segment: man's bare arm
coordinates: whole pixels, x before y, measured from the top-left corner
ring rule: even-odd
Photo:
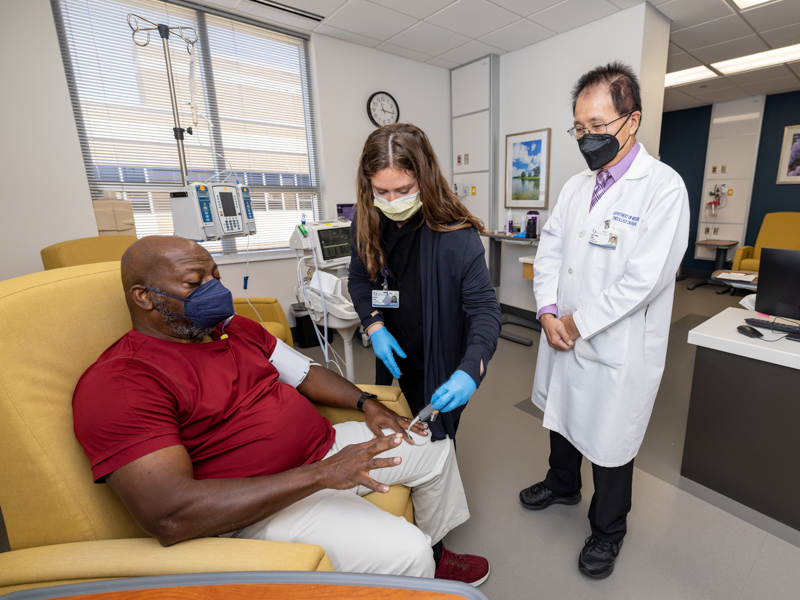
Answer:
[[[397,446],[402,438],[396,434],[364,443],[348,446],[328,459],[279,474],[262,477],[195,480],[189,454],[183,446],[174,446],[151,453],[118,469],[106,477],[106,481],[118,495],[144,531],[158,539],[162,545],[168,546],[187,539],[212,536],[236,530],[259,521],[322,489],[349,489],[359,485],[384,493],[390,488],[377,482],[368,475],[371,470],[400,464],[401,458],[374,458],[378,454]]]
[[[358,400],[362,394],[361,390],[349,381],[332,371],[313,364],[304,380],[296,389],[312,401],[323,405],[342,408],[356,408]],[[371,431],[378,436],[382,436],[382,429],[390,428],[399,433],[408,441],[413,443],[406,432],[409,420],[399,416],[374,399],[368,399],[362,407],[366,417],[366,422]],[[419,435],[427,435],[425,423],[417,423],[412,430]]]

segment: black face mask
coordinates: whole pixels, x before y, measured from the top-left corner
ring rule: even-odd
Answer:
[[[579,148],[590,169],[594,171],[613,160],[620,151],[620,146],[616,136],[629,119],[632,113],[629,113],[626,119],[614,135],[608,133],[598,134],[586,133],[578,140]]]

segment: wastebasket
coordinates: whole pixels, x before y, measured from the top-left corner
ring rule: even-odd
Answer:
[[[291,313],[295,320],[296,326],[291,328],[294,343],[301,348],[316,347],[320,345],[319,340],[314,330],[315,324],[310,316],[307,308],[302,303],[295,303],[291,305]],[[328,342],[333,342],[334,329],[328,327]],[[320,338],[322,337],[323,327],[317,326],[320,332]]]

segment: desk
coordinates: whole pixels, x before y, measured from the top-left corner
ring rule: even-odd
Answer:
[[[800,453],[800,437],[797,433],[800,415],[800,343],[784,340],[770,343],[738,334],[736,327],[745,323],[744,318],[756,317],[758,313],[737,308],[729,308],[689,332],[688,342],[697,346],[681,472],[684,476],[796,529],[800,529],[800,471],[797,467],[797,458]],[[777,334],[765,333],[766,339],[777,339]]]
[[[699,240],[695,242],[696,246],[711,248],[716,248],[714,271],[724,270],[727,266],[726,256],[729,249],[738,246],[739,242],[735,240]],[[687,289],[691,290],[704,285],[725,285],[722,283],[711,278],[690,284]],[[725,286],[722,290],[717,291],[717,294],[725,293],[729,288]]]
[[[489,238],[489,268],[492,284],[496,289],[500,287],[501,277],[501,269],[502,247],[504,243],[533,246],[538,245],[538,239],[524,238],[514,238],[503,235],[493,234],[484,234],[483,237]],[[505,312],[501,310],[501,324],[513,324],[529,328],[541,332],[541,327],[538,321],[533,321]],[[532,340],[501,330],[500,337],[526,346],[532,346]]]

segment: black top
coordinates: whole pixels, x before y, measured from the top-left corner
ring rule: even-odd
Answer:
[[[423,331],[420,325],[423,320],[420,263],[420,235],[423,218],[422,212],[418,211],[413,217],[400,228],[395,222],[381,215],[381,241],[388,265],[388,289],[399,291],[399,308],[382,308],[385,324],[407,356],[406,365],[417,371],[424,371]],[[381,285],[384,278],[380,278]]]

